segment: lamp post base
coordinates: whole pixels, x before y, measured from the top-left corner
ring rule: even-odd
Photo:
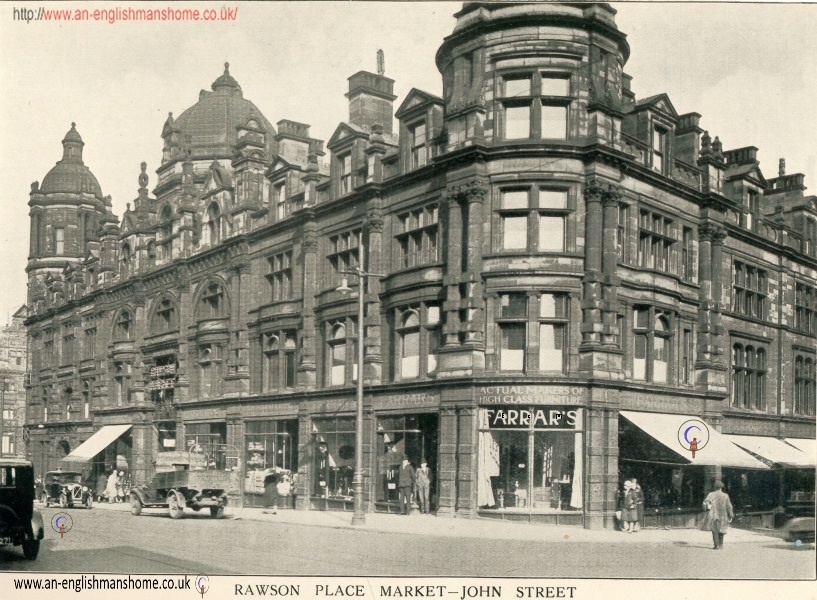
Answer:
[[[365,525],[366,521],[366,519],[365,514],[360,514],[354,513],[352,517],[351,525],[355,526],[360,525]]]

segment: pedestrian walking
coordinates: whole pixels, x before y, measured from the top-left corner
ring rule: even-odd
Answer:
[[[96,481],[95,490],[95,495],[98,502],[102,502],[104,497],[107,484],[108,478],[102,470],[98,476]]]
[[[279,495],[278,489],[279,477],[277,471],[273,470],[264,480],[264,504],[267,510],[261,511],[265,514],[277,514]]]
[[[637,519],[634,527],[634,531],[639,531],[643,525],[645,495],[641,487],[638,483],[636,478],[632,478],[632,483],[636,498],[636,503]]]
[[[117,480],[118,478],[117,473],[114,469],[108,477],[105,491],[105,495],[109,503],[113,503],[117,501]]]
[[[125,481],[125,475],[124,471],[120,471],[117,478],[116,485],[116,502],[120,503],[125,501],[125,495],[124,491]]]
[[[420,466],[415,472],[415,476],[418,500],[420,511],[424,514],[428,514],[430,511],[430,491],[431,473],[427,465],[426,459],[422,459]]]
[[[400,509],[402,514],[410,515],[411,509],[411,498],[415,483],[415,470],[410,464],[408,455],[403,455],[401,468],[399,472],[398,481]]]
[[[714,546],[713,549],[723,549],[724,537],[728,529],[728,525],[734,517],[734,513],[731,501],[729,497],[724,491],[724,483],[718,480],[714,484],[715,490],[709,493],[706,497],[703,503],[703,507],[707,512],[699,528],[704,531],[711,531]]]
[[[631,480],[624,481],[624,493],[621,506],[622,519],[625,532],[632,533],[637,522],[637,497]]]

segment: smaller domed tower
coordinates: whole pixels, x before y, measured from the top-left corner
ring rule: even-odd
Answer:
[[[63,156],[46,175],[41,185],[37,182],[32,183],[29,202],[31,223],[30,248],[27,270],[29,277],[29,306],[36,312],[38,298],[32,297],[47,293],[46,279],[59,280],[66,266],[79,264],[86,256],[88,243],[98,240],[97,230],[106,211],[101,188],[96,178],[84,163],[82,156],[84,143],[73,122],[71,128],[62,140]]]

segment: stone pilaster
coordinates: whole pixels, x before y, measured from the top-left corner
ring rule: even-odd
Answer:
[[[317,378],[315,299],[317,284],[318,263],[317,259],[318,243],[315,219],[310,219],[304,225],[303,239],[300,245],[300,261],[303,307],[301,329],[301,348],[297,379],[299,390],[312,390],[316,388]]]
[[[313,458],[312,445],[313,437],[311,429],[311,418],[309,412],[305,407],[301,407],[298,414],[298,473],[296,505],[297,510],[310,510],[310,499],[312,488],[312,483],[311,476],[313,468],[312,462]]]
[[[461,308],[466,310],[465,335],[464,345],[482,352],[482,368],[484,368],[484,311],[483,284],[481,272],[482,268],[483,223],[485,222],[483,211],[484,202],[490,189],[478,179],[464,186],[463,194],[467,205],[467,226],[468,230],[466,254],[466,263],[463,267],[463,280],[462,284],[465,290]]]
[[[234,266],[229,282],[231,287],[232,298],[230,319],[232,332],[237,335],[231,336],[231,346],[232,354],[229,358],[231,368],[226,378],[233,380],[233,385],[225,390],[225,393],[234,396],[247,396],[250,392],[250,334],[242,315],[246,315],[249,309],[246,303],[252,297],[249,291],[252,285],[252,279],[248,262],[243,262]]]
[[[617,276],[618,250],[617,246],[618,224],[618,215],[621,193],[612,185],[602,193],[603,219],[602,270],[603,274],[602,297],[602,327],[601,342],[604,347],[620,351],[620,333],[617,324],[618,309],[617,292],[620,282]]]
[[[459,189],[452,189],[447,192],[445,197],[441,203],[441,213],[444,217],[444,229],[445,251],[447,269],[444,278],[444,284],[446,292],[446,298],[443,304],[445,315],[443,330],[443,348],[460,347],[460,290],[459,286],[462,267],[462,250],[461,245],[463,233],[463,223]]]
[[[132,449],[131,480],[132,485],[140,485],[148,483],[152,479],[154,472],[152,461],[158,451],[158,442],[154,433],[150,422],[140,420],[133,423],[132,432]]]
[[[709,223],[704,223],[699,228],[698,234],[699,244],[699,301],[698,324],[698,336],[696,364],[696,370],[699,379],[703,373],[711,364],[710,325],[710,314],[712,299],[712,228]]]
[[[439,426],[439,448],[437,481],[438,485],[438,498],[437,517],[453,517],[456,510],[456,502],[458,490],[458,459],[457,455],[458,439],[458,418],[456,406],[445,406],[440,409]]]
[[[582,280],[583,296],[581,304],[582,312],[582,321],[581,328],[582,340],[580,348],[580,352],[594,349],[601,345],[602,318],[601,320],[602,304],[601,286],[602,282],[602,265],[603,225],[602,202],[603,189],[597,180],[591,180],[585,184],[584,193],[586,211],[585,250],[585,274]]]
[[[712,302],[710,313],[710,344],[712,351],[712,367],[721,370],[726,370],[724,358],[724,332],[721,320],[723,304],[723,244],[727,235],[724,227],[718,226],[713,229],[711,240],[711,262],[712,266],[711,277]]]
[[[380,277],[368,277],[366,284],[364,330],[364,363],[363,368],[364,384],[380,384],[382,378],[381,330]],[[372,199],[373,208],[369,210],[365,223],[365,229],[368,235],[366,271],[372,273],[384,273],[383,258],[384,254],[383,241],[383,230],[384,222],[380,206],[380,198]]]
[[[606,406],[591,406],[586,410],[584,440],[586,461],[585,469],[586,477],[585,502],[585,528],[590,529],[614,528],[613,516],[617,508],[618,464],[619,451],[618,444],[618,435],[619,421],[617,408],[614,403]]]
[[[478,408],[474,406],[465,406],[458,409],[458,466],[456,512],[456,517],[475,518],[477,509],[478,461]]]

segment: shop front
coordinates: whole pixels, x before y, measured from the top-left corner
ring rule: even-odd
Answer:
[[[509,405],[478,408],[478,460],[477,501],[480,517],[576,525],[582,525],[584,506],[584,409],[573,406],[549,405]]]
[[[133,442],[131,434],[132,424],[118,424],[116,425],[104,425],[86,440],[72,451],[62,458],[60,468],[81,470],[86,481],[95,482],[100,475],[108,475],[115,470],[125,482],[129,482],[132,476],[133,456]]]
[[[761,483],[771,477],[768,466],[737,447],[725,436],[699,418],[689,415],[619,411],[619,497],[623,492],[624,480],[636,479],[644,494],[643,527],[693,527],[702,515],[702,502],[717,478],[727,480],[727,475],[733,470],[741,470],[755,482]],[[699,427],[700,447],[694,455],[683,441],[683,432],[688,426]]]
[[[245,474],[244,487],[244,501],[247,506],[267,506],[276,501],[278,508],[294,508],[298,466],[298,419],[268,420],[249,421],[245,422],[244,451]]]

